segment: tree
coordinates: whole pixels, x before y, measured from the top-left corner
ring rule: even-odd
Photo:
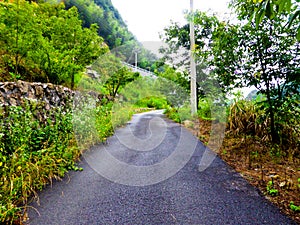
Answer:
[[[131,72],[128,68],[124,67],[123,67],[111,75],[109,79],[106,81],[105,86],[108,90],[110,95],[113,99],[115,99],[117,94],[121,89],[123,87],[127,84],[133,81],[139,77],[139,73],[135,73]]]
[[[290,28],[286,26],[287,16],[281,15],[271,20],[267,19],[257,25],[252,22],[246,24],[229,30],[223,29],[216,33],[215,44],[213,51],[214,61],[218,75],[224,85],[235,87],[241,87],[245,86],[249,87],[254,86],[263,94],[267,97],[263,106],[267,111],[267,115],[270,120],[270,130],[272,141],[276,143],[280,140],[278,134],[280,127],[276,122],[276,117],[280,117],[280,111],[290,96],[298,92],[299,83],[299,57],[298,55],[300,46],[295,37],[297,23],[294,22]],[[240,12],[242,16],[246,16],[248,12],[247,10]]]
[[[210,65],[206,62],[211,59],[208,57],[212,55],[208,52],[210,52],[212,47],[212,36],[214,33],[215,29],[217,29],[220,22],[214,15],[210,16],[206,13],[199,11],[195,12],[193,17],[188,17],[189,19],[193,18],[195,27],[195,43],[196,47],[194,52],[196,57],[197,72],[196,76],[197,82],[197,97],[199,98],[204,96],[208,84],[214,79],[212,75],[208,70]],[[165,62],[172,63],[175,69],[179,69],[184,71],[182,76],[187,80],[189,80],[188,76],[187,76],[189,68],[189,51],[190,47],[189,28],[189,24],[183,25],[185,26],[180,26],[176,23],[172,23],[169,27],[165,28],[164,33],[162,37],[164,41],[168,44],[168,47],[161,49],[161,53],[163,53]]]
[[[101,57],[92,64],[91,68],[99,74],[98,82],[103,85],[103,86],[112,99],[115,99],[117,95],[121,90],[124,87],[129,83],[133,81],[139,77],[139,73],[135,73],[133,72],[122,64],[119,58],[115,57],[115,55],[110,52]]]
[[[279,15],[271,20],[264,18],[263,22],[257,24],[251,21],[251,3],[243,1],[239,1],[241,7],[239,13],[239,18],[244,20],[249,18],[250,22],[243,25],[232,25],[228,23],[218,21],[214,16],[208,16],[204,13],[196,13],[195,17],[196,33],[196,55],[205,62],[207,66],[212,72],[208,77],[204,72],[206,79],[202,85],[214,86],[216,80],[225,92],[237,87],[251,87],[255,86],[260,92],[266,96],[266,100],[263,106],[267,112],[266,116],[270,119],[270,133],[274,143],[281,139],[277,138],[281,126],[277,123],[282,115],[280,112],[283,106],[286,105],[292,95],[298,93],[299,88],[299,43],[295,38],[297,24],[295,20],[290,26],[286,26],[288,20],[288,16],[283,14]],[[171,50],[177,50],[181,47],[189,46],[186,27],[180,27],[174,24],[167,29],[165,40],[170,44]]]
[[[107,46],[103,44],[103,39],[97,35],[97,26],[92,24],[90,28],[83,28],[76,7],[66,10],[63,4],[51,4],[46,3],[38,4],[34,2],[31,3],[21,0],[15,3],[1,2],[0,15],[0,28],[1,32],[0,39],[0,51],[4,53],[0,60],[1,64],[4,64],[4,73],[8,73],[12,75],[16,78],[34,81],[51,82],[57,84],[64,84],[74,89],[75,83],[75,76],[100,55],[108,51]]]
[[[83,28],[82,23],[78,18],[78,13],[75,7],[65,10],[63,6],[54,12],[49,14],[48,8],[53,6],[45,4],[40,7],[43,16],[41,23],[43,23],[43,35],[46,39],[40,53],[39,51],[36,60],[38,60],[40,65],[52,82],[59,84],[64,83],[69,83],[72,89],[75,84],[75,74],[83,70],[85,66],[91,63],[108,50],[106,46],[103,43],[103,39],[97,35],[97,26],[93,25],[89,28]]]
[[[249,21],[255,21],[257,27],[262,22],[265,17],[271,20],[283,14],[290,14],[289,20],[286,25],[289,27],[295,22],[300,22],[300,17],[299,0],[296,0],[296,3],[291,0],[252,0],[249,5],[249,1],[238,0],[234,0],[231,2],[231,6],[236,9],[238,13],[244,20],[246,15]],[[299,25],[293,29],[297,30],[296,36],[299,41],[300,39],[300,23]],[[241,12],[245,12],[242,15]],[[298,7],[297,11],[295,9]]]
[[[41,32],[36,25],[38,19],[38,15],[35,15],[34,11],[37,6],[36,4],[30,4],[24,1],[17,1],[16,3],[0,2],[0,43],[1,49],[3,53],[2,58],[4,65],[10,75],[15,79],[20,78],[28,72],[25,63],[26,58],[30,52],[38,50],[39,44],[41,40]]]

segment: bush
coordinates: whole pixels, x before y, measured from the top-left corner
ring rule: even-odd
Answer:
[[[22,217],[29,197],[37,195],[37,190],[40,190],[53,179],[59,179],[70,169],[78,170],[75,163],[83,150],[99,142],[105,141],[107,137],[113,134],[112,109],[113,104],[99,105],[92,108],[88,101],[77,109],[72,110],[65,108],[54,108],[48,111],[42,110],[38,103],[34,102],[28,102],[23,108],[20,106],[12,106],[4,108],[0,108],[0,214],[0,223],[8,223]],[[129,120],[134,112],[134,107],[123,107],[118,113],[114,125],[119,126],[123,124]]]
[[[161,97],[150,96],[152,97],[147,97],[142,99],[138,101],[135,105],[139,107],[150,108],[161,109],[165,109],[168,105],[167,100]]]
[[[191,110],[189,106],[188,105],[184,105],[184,106],[177,109],[170,107],[167,108],[165,112],[166,116],[172,120],[176,122],[181,123],[186,120],[190,120],[193,119],[191,115]]]
[[[205,120],[212,120],[211,115],[211,102],[210,100],[206,98],[203,98],[199,100],[198,108],[197,113],[199,117]]]
[[[22,213],[21,206],[26,205],[28,197],[32,195],[36,195],[36,191],[40,189],[54,178],[58,178],[64,175],[66,171],[75,167],[74,160],[78,158],[80,151],[74,144],[74,138],[72,130],[72,115],[70,110],[63,111],[59,107],[50,112],[46,111],[42,112],[34,101],[31,105],[27,103],[25,108],[18,106],[7,107],[6,110],[2,109],[0,127],[0,183],[1,187],[0,192],[0,223],[11,221],[19,216]]]

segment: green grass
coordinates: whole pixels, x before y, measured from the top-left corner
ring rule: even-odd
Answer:
[[[44,111],[33,102],[28,102],[25,108],[12,106],[5,109],[1,107],[0,114],[0,224],[9,224],[22,219],[24,213],[26,213],[26,206],[30,197],[37,196],[37,191],[42,190],[45,185],[49,183],[54,179],[59,179],[64,176],[67,171],[72,170],[78,170],[76,163],[82,151],[97,143],[105,141],[107,137],[113,134],[114,128],[122,125],[127,122],[135,111],[136,107],[127,106],[118,109],[117,117],[113,115],[113,104],[98,105],[97,107],[81,106],[78,111],[73,110],[57,108],[51,111]]]

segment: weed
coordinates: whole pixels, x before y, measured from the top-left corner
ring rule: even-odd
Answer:
[[[166,99],[165,99],[161,97],[151,96],[142,99],[135,103],[136,106],[138,107],[147,108],[164,109],[166,108],[168,104]]]
[[[37,190],[41,190],[47,183],[52,182],[52,179],[59,179],[65,175],[69,170],[82,171],[75,163],[83,150],[99,142],[105,141],[107,137],[113,134],[113,122],[116,127],[123,125],[130,119],[135,110],[133,106],[128,106],[121,108],[113,109],[113,103],[109,103],[104,105],[92,106],[87,99],[77,108],[80,110],[71,110],[68,108],[54,108],[48,111],[44,111],[34,102],[27,102],[23,107],[19,106],[11,106],[0,110],[0,183],[1,187],[0,192],[0,223],[8,223],[21,217],[26,212],[26,205],[29,197],[33,196],[37,196]]]
[[[295,212],[300,212],[300,206],[295,205],[293,201],[291,201],[290,204],[290,209]]]
[[[267,188],[267,193],[272,196],[273,196],[273,197],[278,195],[279,193],[279,191],[278,190],[274,188],[274,183],[273,181],[269,181],[266,188]]]

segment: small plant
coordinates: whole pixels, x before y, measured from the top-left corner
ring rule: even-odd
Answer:
[[[290,204],[290,209],[295,212],[300,212],[300,206],[295,205],[293,201],[291,201]]]
[[[278,190],[274,188],[274,182],[273,181],[269,181],[267,187],[267,193],[272,196],[273,196],[273,197],[278,195],[279,191]]]
[[[181,123],[181,119],[179,113],[177,112],[179,111],[174,108],[170,108],[172,107],[168,108],[167,109],[165,112],[166,116],[172,120],[178,123]]]
[[[198,110],[197,112],[199,117],[205,120],[212,120],[211,115],[211,107],[212,103],[210,99],[206,98],[203,98],[199,100],[198,106]]]
[[[140,100],[136,103],[135,104],[136,106],[146,108],[151,108],[162,109],[166,108],[168,104],[166,99],[165,99],[161,97],[151,96],[152,97],[147,97]]]

